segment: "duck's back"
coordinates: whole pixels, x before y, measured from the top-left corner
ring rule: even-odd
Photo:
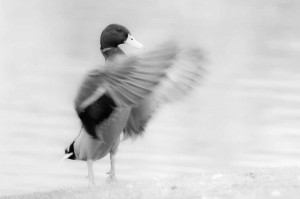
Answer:
[[[105,70],[99,69],[94,69],[88,73],[82,83],[75,100],[75,108],[85,130],[85,131],[80,134],[75,144],[78,151],[77,153],[80,159],[84,160],[89,159],[95,160],[104,157],[110,150],[124,129],[130,113],[131,109],[129,106],[119,106],[107,90],[107,82],[103,81],[106,75]]]

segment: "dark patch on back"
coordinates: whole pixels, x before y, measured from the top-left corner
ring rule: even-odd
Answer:
[[[110,117],[112,113],[116,107],[116,104],[110,96],[106,94],[104,94],[96,101],[92,104],[87,107],[86,108],[83,112],[79,112],[78,115],[82,122],[84,127],[88,134],[90,134],[93,138],[97,138],[97,136],[95,130],[96,126],[100,124]]]

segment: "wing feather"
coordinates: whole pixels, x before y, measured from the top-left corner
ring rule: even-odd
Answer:
[[[199,82],[202,78],[205,71],[203,66],[205,61],[203,57],[203,53],[198,49],[192,49],[185,51],[181,51],[172,65],[166,72],[166,76],[160,82],[158,87],[152,92],[150,96],[139,103],[136,107],[132,108],[129,118],[125,127],[124,132],[125,138],[129,137],[134,138],[139,135],[142,135],[147,124],[157,109],[161,104],[170,102],[181,99],[189,93]]]
[[[105,81],[109,84],[108,91],[118,104],[120,106],[135,106],[143,99],[147,97],[150,93],[154,91],[157,85],[166,75],[166,70],[171,66],[174,59],[178,52],[178,47],[177,49],[173,43],[169,45],[165,45],[162,49],[155,51],[150,52],[143,56],[138,57],[136,56],[126,57],[122,57],[115,61],[110,63],[107,68],[106,72]]]
[[[106,63],[104,67],[94,70],[87,75],[79,90],[78,94],[75,101],[75,108],[83,123],[87,125],[86,129],[91,136],[96,136],[95,130],[95,126],[104,123],[108,124],[114,109],[118,107],[132,107],[124,132],[126,137],[134,137],[141,134],[144,130],[146,125],[159,105],[181,98],[188,92],[195,87],[199,79],[201,79],[203,73],[202,60],[202,53],[197,49],[189,51],[180,51],[176,44],[171,42],[164,45],[157,50],[149,52],[139,56],[118,57],[114,60]]]

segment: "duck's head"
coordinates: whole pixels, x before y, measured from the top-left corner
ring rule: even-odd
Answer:
[[[125,43],[137,48],[143,48],[143,45],[136,41],[130,33],[128,29],[125,27],[121,25],[115,24],[110,24],[112,25],[108,25],[103,31],[100,37],[100,40],[101,50],[109,48],[116,48],[119,46],[117,45],[123,44]]]

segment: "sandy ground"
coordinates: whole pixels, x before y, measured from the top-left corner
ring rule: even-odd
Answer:
[[[300,168],[292,167],[286,168],[274,168],[254,169],[240,170],[221,172],[206,172],[196,175],[172,176],[163,179],[155,178],[149,179],[145,181],[127,183],[129,182],[106,183],[91,187],[67,187],[47,192],[38,192],[29,194],[1,197],[1,199],[48,199],[57,198],[61,199],[76,198],[81,199],[90,198],[95,198],[112,199],[116,198],[133,199],[145,199],[149,198],[168,199],[174,198],[199,199],[211,199],[228,198],[232,199],[237,198],[252,199],[285,198],[294,199],[299,198],[300,190]]]

